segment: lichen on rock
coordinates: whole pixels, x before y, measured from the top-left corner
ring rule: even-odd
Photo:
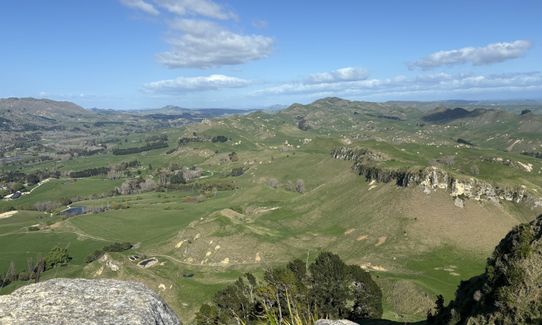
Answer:
[[[104,324],[165,325],[180,325],[181,323],[176,315],[164,301],[155,293],[140,283],[114,280],[58,279],[53,279],[47,281],[22,287],[16,290],[9,295],[0,296],[0,324],[29,325],[61,324],[68,325]]]

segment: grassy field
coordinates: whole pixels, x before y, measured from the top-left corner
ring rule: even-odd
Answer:
[[[372,273],[384,292],[385,318],[398,321],[423,320],[438,293],[450,300],[459,282],[482,272],[485,260],[499,240],[514,224],[534,218],[536,211],[514,204],[493,205],[488,203],[468,201],[464,209],[456,207],[451,196],[443,191],[426,196],[419,188],[399,188],[393,184],[370,184],[350,170],[353,162],[331,159],[329,151],[338,146],[364,147],[390,158],[380,164],[386,168],[423,168],[436,164],[451,174],[467,178],[473,177],[502,186],[524,186],[534,193],[542,193],[541,160],[491,147],[465,148],[439,136],[439,143],[384,141],[374,131],[361,124],[352,125],[354,118],[337,116],[327,127],[304,131],[299,130],[286,115],[271,115],[256,113],[246,117],[233,117],[178,129],[168,129],[169,148],[122,156],[104,154],[39,165],[26,166],[23,171],[47,168],[65,172],[112,165],[136,159],[142,164],[133,171],[132,177],[159,179],[159,172],[174,163],[188,167],[196,166],[204,170],[203,177],[182,188],[123,195],[113,193],[128,177],[109,179],[104,176],[78,179],[65,178],[53,179],[17,200],[0,201],[2,212],[11,209],[20,211],[9,218],[0,219],[0,273],[13,261],[19,270],[25,268],[27,259],[45,255],[54,246],[67,247],[72,259],[69,266],[46,272],[44,278],[61,276],[104,277],[141,281],[160,293],[188,324],[200,305],[211,298],[214,293],[248,270],[261,275],[264,268],[284,263],[293,258],[313,259],[322,250],[334,251],[349,263],[360,265]],[[66,199],[73,199],[72,206],[95,207],[112,207],[102,212],[64,218],[57,213],[66,206],[59,207],[51,214],[33,211],[36,203]],[[130,241],[136,247],[126,252],[108,254],[108,259],[85,264],[84,257],[110,243]],[[177,147],[178,137],[195,134],[210,137],[223,134],[231,139],[224,143],[200,142]],[[157,258],[160,264],[144,270],[127,259],[132,254]],[[495,157],[532,165],[532,171],[494,161]],[[140,146],[144,135],[131,135],[123,147]],[[409,123],[396,133],[413,135],[417,125]],[[232,168],[244,168],[243,176],[231,177]],[[447,165],[434,162],[453,155],[453,164]],[[380,126],[397,129],[397,122],[384,121]],[[5,293],[24,283],[17,282],[0,291]],[[231,162],[227,155],[235,151],[239,160]],[[295,183],[303,182],[303,190],[295,191]],[[353,128],[360,132],[358,140],[352,137]],[[480,174],[474,176],[471,167],[477,165]],[[120,267],[116,272],[111,267],[111,263]],[[487,224],[493,224],[494,230],[488,231]],[[40,230],[29,231],[36,224]],[[363,134],[372,134],[368,141]]]

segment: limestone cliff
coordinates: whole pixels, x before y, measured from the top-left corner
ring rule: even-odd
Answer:
[[[5,325],[33,325],[60,324],[69,325],[106,324],[163,325],[181,325],[180,321],[175,314],[163,301],[159,296],[140,283],[112,280],[57,279],[29,285],[18,289],[9,295],[0,296],[0,324]]]
[[[538,208],[542,207],[542,198],[535,196],[530,193],[523,187],[501,187],[473,177],[460,177],[451,175],[446,171],[433,166],[424,168],[402,169],[383,168],[376,163],[385,160],[385,156],[365,149],[356,149],[345,147],[341,147],[333,150],[331,154],[335,159],[348,160],[354,161],[352,168],[356,173],[362,176],[367,180],[372,180],[383,183],[387,183],[394,182],[397,186],[406,187],[420,187],[426,193],[430,193],[439,189],[447,191],[452,197],[456,199],[456,204],[461,206],[464,199],[470,199],[478,201],[486,201],[497,202],[506,201],[518,203],[523,203],[531,207]]]

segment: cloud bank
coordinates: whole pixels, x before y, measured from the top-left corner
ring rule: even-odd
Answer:
[[[156,93],[175,94],[179,94],[198,91],[216,90],[224,88],[238,88],[246,86],[250,84],[250,81],[234,77],[217,74],[207,76],[189,77],[179,77],[175,79],[163,80],[148,83],[144,85],[144,89],[148,92]]]
[[[297,82],[290,82],[254,91],[254,96],[269,95],[297,95],[301,94],[315,96],[364,96],[394,94],[400,94],[407,95],[419,93],[442,93],[464,91],[474,92],[528,90],[537,89],[542,89],[542,73],[536,71],[529,72],[494,74],[485,75],[481,74],[450,74],[446,73],[426,74],[410,77],[400,75],[389,78],[369,78],[361,80],[319,83]]]
[[[325,72],[317,73],[310,75],[305,81],[305,83],[310,84],[314,84],[331,83],[348,81],[365,80],[368,76],[367,70],[353,67],[346,67],[329,72]]]
[[[419,60],[408,64],[410,69],[418,69],[427,70],[442,66],[446,66],[469,63],[476,65],[486,65],[505,61],[523,56],[532,46],[532,42],[525,40],[517,40],[512,42],[502,42],[490,44],[482,47],[467,47],[459,49],[440,51],[431,54]]]
[[[221,6],[214,2],[209,0],[155,0],[157,5],[175,15],[182,16],[193,15],[222,20],[233,19],[238,19],[235,13],[226,10]]]
[[[120,0],[121,3],[126,6],[133,9],[142,11],[150,15],[157,16],[159,15],[159,11],[150,3],[146,2],[143,0]]]

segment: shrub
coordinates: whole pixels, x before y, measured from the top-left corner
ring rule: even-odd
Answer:
[[[20,272],[18,275],[18,280],[21,281],[26,281],[30,280],[31,277],[29,273],[25,272]]]
[[[214,143],[223,143],[228,141],[228,139],[227,137],[222,135],[220,135],[212,137],[211,142]]]
[[[67,265],[72,258],[70,257],[66,248],[62,248],[57,246],[53,248],[49,251],[49,252],[45,258],[45,268],[46,270],[54,268],[58,266],[63,266]]]
[[[302,179],[298,179],[296,182],[295,187],[296,192],[300,193],[304,193],[305,191],[305,185],[303,180]]]
[[[134,246],[130,243],[128,242],[118,243],[120,242],[116,242],[112,244],[104,247],[103,250],[105,252],[120,252],[128,250],[132,248]]]
[[[230,175],[235,177],[240,176],[242,176],[244,173],[244,168],[242,167],[237,167],[232,169]]]
[[[278,180],[275,178],[270,178],[269,180],[268,178],[267,185],[270,187],[274,189],[278,188],[280,184],[279,180]]]
[[[105,252],[102,250],[97,250],[95,251],[87,256],[86,255],[85,262],[86,263],[90,263],[102,257],[103,256]]]
[[[230,152],[232,153],[228,154],[228,157],[230,161],[235,162],[239,160],[238,156],[236,152]]]

